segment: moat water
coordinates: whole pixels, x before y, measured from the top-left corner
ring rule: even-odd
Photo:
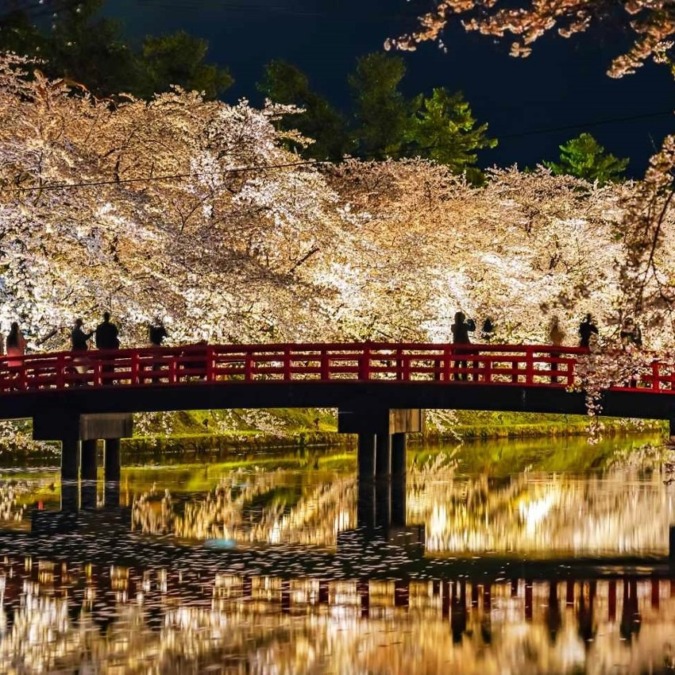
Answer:
[[[585,439],[496,442],[410,450],[406,482],[358,484],[354,454],[311,451],[232,458],[227,462],[169,454],[160,465],[133,466],[139,458],[126,457],[120,485],[97,482],[61,485],[57,467],[3,469],[0,488],[0,673],[72,673],[393,674],[675,673],[675,567],[668,564],[669,530],[675,523],[675,474],[656,437],[629,437],[589,444]]]

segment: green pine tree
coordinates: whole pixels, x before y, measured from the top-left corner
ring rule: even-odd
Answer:
[[[620,159],[609,153],[596,140],[591,134],[583,133],[577,137],[570,140],[560,146],[560,159],[559,163],[546,161],[542,163],[556,175],[570,175],[603,185],[609,182],[616,182],[621,180],[629,163],[629,159]]]
[[[476,121],[472,114],[469,103],[465,101],[461,92],[452,94],[444,88],[435,88],[431,97],[420,97],[407,132],[408,147],[407,154],[428,158],[449,166],[453,172],[458,174],[465,173],[472,182],[480,182],[483,173],[475,166],[477,160],[477,150],[496,147],[498,141],[487,137],[487,123],[476,127]]]
[[[391,56],[381,53],[372,53],[358,59],[355,73],[349,76],[349,83],[352,89],[355,111],[356,127],[354,131],[354,138],[358,146],[358,153],[362,158],[380,160],[390,157],[401,158],[410,122],[411,104],[398,89],[406,71],[404,60],[397,56]]]

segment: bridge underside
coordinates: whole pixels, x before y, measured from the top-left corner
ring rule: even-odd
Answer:
[[[42,411],[50,411],[50,415],[65,420],[74,415],[212,409],[255,408],[300,408],[323,407],[362,411],[392,409],[451,409],[513,411],[543,413],[586,414],[585,395],[581,392],[570,393],[561,387],[493,386],[468,383],[413,382],[405,384],[373,381],[356,383],[352,381],[326,383],[270,381],[257,383],[191,383],[185,386],[102,387],[96,388],[78,387],[62,391],[23,392],[4,395],[0,410],[0,419],[39,417]],[[604,394],[600,414],[610,416],[669,420],[675,418],[675,397],[656,393],[624,391],[609,391]]]
[[[131,413],[186,410],[249,408],[337,408],[339,412],[339,431],[359,435],[359,473],[363,478],[405,473],[406,434],[422,431],[423,409],[452,409],[574,414],[586,414],[585,395],[581,392],[569,393],[562,387],[529,387],[524,385],[494,386],[462,382],[388,382],[384,381],[319,383],[313,382],[229,382],[206,383],[194,382],[181,386],[75,387],[59,391],[22,392],[3,396],[0,417],[5,419],[33,417],[36,439],[62,441],[62,476],[67,479],[81,477],[96,478],[96,439],[106,439],[106,480],[119,480],[119,439],[131,435]],[[670,420],[671,435],[675,435],[675,397],[646,391],[610,391],[604,393],[600,414],[621,417]]]

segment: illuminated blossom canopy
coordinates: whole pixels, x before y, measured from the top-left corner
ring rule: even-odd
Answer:
[[[671,0],[626,0],[620,4],[603,0],[522,0],[516,3],[499,0],[439,0],[434,10],[421,17],[418,30],[387,42],[387,46],[412,51],[419,42],[441,40],[442,31],[455,16],[461,17],[462,25],[468,30],[500,38],[510,35],[514,37],[510,53],[515,56],[526,57],[531,53],[531,45],[546,33],[554,30],[564,38],[586,31],[594,21],[617,18],[623,12],[633,37],[633,42],[627,53],[618,56],[611,65],[609,75],[619,77],[633,72],[649,58],[664,62],[673,48],[670,39],[675,33],[675,2]]]
[[[442,32],[449,22],[458,18],[466,30],[475,31],[498,38],[514,36],[511,52],[514,56],[527,57],[531,52],[533,42],[554,29],[565,38],[587,30],[594,21],[606,21],[609,25],[624,24],[632,35],[632,43],[628,51],[615,59],[607,73],[614,78],[633,73],[650,58],[659,63],[669,65],[675,75],[672,38],[675,33],[675,2],[671,0],[628,0],[618,3],[601,0],[520,0],[515,3],[505,0],[440,0],[434,10],[420,18],[420,28],[415,32],[387,41],[385,47],[412,50],[422,41],[437,41],[442,45]],[[675,136],[669,135],[664,138],[661,150],[651,158],[644,180],[636,191],[625,199],[621,235],[628,257],[620,278],[623,295],[631,298],[631,313],[642,314],[648,301],[644,293],[650,280],[656,282],[663,302],[672,306],[674,288],[660,276],[654,259],[665,242],[664,223],[672,206],[674,190],[673,179],[675,172]]]
[[[549,317],[558,314],[570,344],[577,344],[576,324],[587,311],[596,314],[604,337],[611,340],[634,303],[629,280],[639,275],[642,325],[649,348],[672,346],[673,214],[666,201],[658,227],[659,247],[649,248],[636,228],[625,228],[627,208],[641,200],[646,181],[597,186],[568,176],[553,176],[544,167],[527,174],[514,168],[490,171],[484,186],[473,186],[441,165],[422,160],[367,162],[350,160],[338,165],[307,164],[285,148],[285,135],[272,124],[282,110],[204,101],[198,94],[175,90],[147,102],[130,99],[114,104],[40,75],[25,77],[21,58],[7,55],[0,60],[0,231],[1,242],[0,323],[3,330],[19,319],[33,349],[62,348],[74,318],[81,315],[90,329],[106,309],[120,325],[123,346],[145,344],[147,323],[157,314],[167,317],[172,342],[208,341],[447,340],[455,311],[462,310],[479,322],[491,316],[498,340],[546,342]]]

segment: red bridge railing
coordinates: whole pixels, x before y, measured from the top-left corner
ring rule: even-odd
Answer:
[[[33,354],[0,358],[0,393],[62,389],[78,386],[102,387],[195,385],[201,383],[282,382],[297,381],[322,383],[348,381],[427,382],[506,386],[570,387],[574,384],[577,359],[586,352],[582,349],[536,345],[480,345],[460,346],[435,344],[369,343],[335,344],[194,345],[190,346]],[[675,394],[675,372],[672,366],[654,360],[650,369],[613,388]]]

